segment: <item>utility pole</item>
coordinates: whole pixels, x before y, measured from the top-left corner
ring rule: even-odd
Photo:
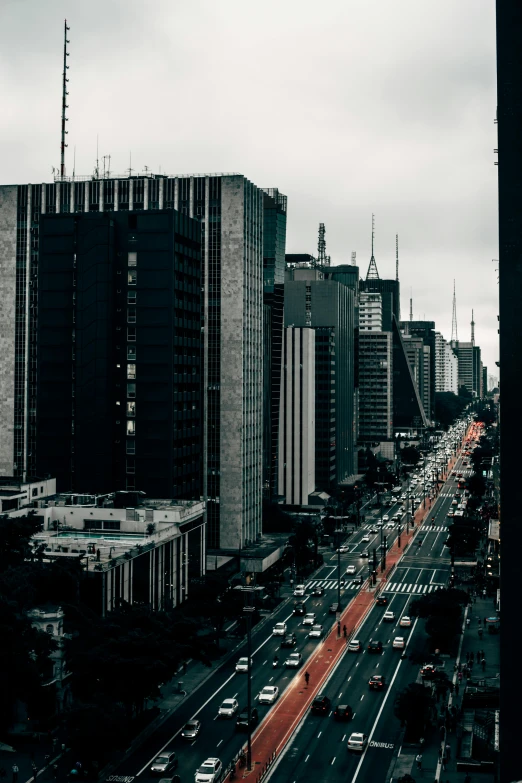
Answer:
[[[383,547],[381,553],[381,573],[385,572],[386,566],[386,556],[387,538],[385,535],[383,538]]]

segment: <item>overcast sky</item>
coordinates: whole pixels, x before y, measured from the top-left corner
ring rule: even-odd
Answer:
[[[74,147],[77,174],[93,173],[98,135],[100,157],[111,154],[111,171],[124,174],[132,150],[132,167],[170,173],[240,172],[261,187],[277,187],[288,196],[287,252],[316,252],[318,222],[326,223],[327,250],[334,264],[350,262],[352,250],[365,277],[371,251],[371,214],[375,213],[375,256],[381,278],[395,276],[395,236],[398,232],[403,317],[408,318],[411,289],[414,318],[431,319],[448,340],[451,336],[453,278],[456,282],[459,339],[469,340],[472,307],[475,315],[475,335],[490,373],[497,374],[497,264],[491,261],[498,257],[496,140],[495,21],[493,0],[262,0],[75,0],[0,0],[0,184],[51,181],[53,166],[59,166],[63,21],[70,23],[67,172],[72,173]]]

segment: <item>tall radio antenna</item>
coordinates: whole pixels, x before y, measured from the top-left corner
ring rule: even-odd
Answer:
[[[472,308],[471,332],[471,343],[473,347],[475,344],[475,328],[474,313]]]
[[[70,68],[67,64],[67,58],[69,54],[67,50],[67,46],[70,42],[67,38],[67,32],[71,28],[67,26],[67,22],[65,19],[64,26],[64,48],[63,71],[62,107],[61,130],[61,155],[60,176],[63,180],[65,176],[65,148],[68,146],[65,142],[65,136],[68,133],[65,129],[65,123],[69,120],[65,115],[68,106],[66,103],[66,96],[69,94],[66,88],[66,86],[69,80],[66,75],[66,71]]]
[[[396,236],[396,281],[400,280],[399,279],[399,265],[398,244],[398,233]]]
[[[458,343],[457,318],[456,299],[455,282],[454,278],[453,297],[452,324],[451,343]]]
[[[330,266],[330,256],[326,255],[325,225],[324,223],[319,223],[318,240],[318,255],[317,262],[322,266]]]

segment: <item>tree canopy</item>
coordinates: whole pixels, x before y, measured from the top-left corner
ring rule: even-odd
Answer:
[[[461,416],[469,401],[469,398],[455,395],[453,392],[437,392],[435,395],[435,417],[443,427],[447,428],[455,422],[455,420]]]
[[[435,702],[430,690],[422,684],[416,683],[410,683],[407,687],[398,694],[394,704],[394,714],[406,728],[405,740],[412,742],[417,741],[424,736],[431,719]]]

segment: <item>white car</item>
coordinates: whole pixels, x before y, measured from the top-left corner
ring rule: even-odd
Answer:
[[[284,665],[288,668],[298,668],[302,663],[302,657],[300,653],[296,652],[292,652],[286,660]]]
[[[202,765],[197,770],[195,776],[195,783],[215,783],[220,777],[222,770],[222,762],[217,758],[211,757],[204,761]]]
[[[271,704],[275,702],[279,694],[279,690],[277,686],[265,686],[262,690],[259,695],[258,700],[260,704]]]
[[[365,749],[367,745],[368,739],[367,735],[361,733],[353,732],[349,737],[347,745],[347,749],[351,751],[361,752],[362,753]]]
[[[348,647],[348,651],[351,652],[359,652],[362,650],[362,646],[360,640],[359,640],[354,639],[349,642]]]
[[[416,497],[414,501],[414,503],[418,505],[422,502],[420,497]]]
[[[305,625],[313,625],[315,622],[316,615],[313,613],[307,613],[303,619],[302,624]]]
[[[356,573],[356,569],[355,565],[349,565],[346,570],[346,574],[354,574]]]
[[[322,638],[323,634],[323,626],[321,625],[315,624],[317,625],[313,625],[308,634],[309,639],[310,638]]]
[[[236,699],[225,699],[220,706],[218,710],[218,716],[221,717],[231,718],[235,715],[239,708],[239,704]]]
[[[393,611],[389,610],[384,613],[383,617],[383,621],[385,621],[390,622],[395,620],[395,614]]]
[[[411,618],[408,616],[403,616],[400,621],[399,625],[401,626],[399,627],[411,627]]]
[[[341,553],[348,553],[349,551],[349,547],[346,545],[341,545],[338,550],[340,554]]]
[[[305,585],[301,584],[295,586],[294,593],[293,592],[294,597],[303,597],[305,594]]]
[[[389,520],[389,516],[388,514],[384,514],[382,518],[382,522],[388,522]]]
[[[407,499],[407,496],[404,492],[402,495],[401,493],[400,500],[403,501]]]
[[[405,641],[404,637],[395,637],[393,641],[392,646],[394,649],[404,649],[405,647]]]
[[[370,537],[368,535],[364,535],[361,539],[361,543],[364,542],[368,542],[370,541]]]
[[[277,622],[273,629],[273,635],[280,636],[284,636],[287,632],[287,628],[286,623],[282,622]]]
[[[248,658],[246,657],[241,657],[236,664],[235,668],[236,672],[248,672]],[[250,668],[252,665],[252,658],[250,661]]]

